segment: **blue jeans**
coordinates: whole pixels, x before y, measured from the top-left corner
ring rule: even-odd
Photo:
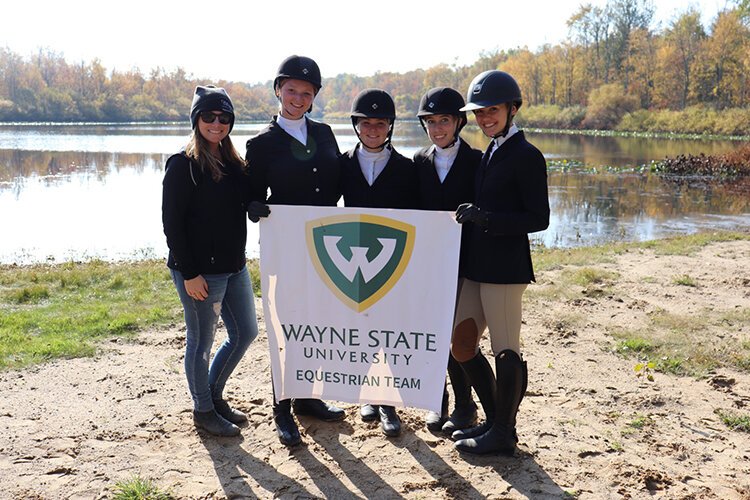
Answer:
[[[203,301],[194,300],[187,294],[182,275],[179,271],[171,270],[172,278],[183,306],[187,330],[186,339],[185,368],[189,390],[194,403],[194,410],[202,412],[213,410],[213,399],[221,399],[227,379],[236,367],[250,344],[258,334],[253,292],[247,268],[243,267],[240,271],[233,273],[202,275],[208,286],[208,297]],[[218,349],[209,367],[209,360],[219,316],[223,319],[227,332],[227,338]]]

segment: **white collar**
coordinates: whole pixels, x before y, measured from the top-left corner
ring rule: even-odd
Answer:
[[[518,132],[519,130],[515,123],[512,123],[508,131],[505,136],[494,138],[495,146],[493,146],[493,151],[498,148],[506,141],[512,136]]]
[[[461,138],[460,140],[460,136],[452,145],[446,148],[441,148],[438,146],[433,144],[431,148],[428,152],[428,154],[435,153],[436,156],[441,157],[453,157],[457,155],[460,147]]]
[[[277,117],[277,122],[284,130],[295,129],[301,129],[306,123],[305,117],[295,120],[288,119],[279,114]]]

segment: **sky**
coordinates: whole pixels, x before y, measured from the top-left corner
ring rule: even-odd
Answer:
[[[442,63],[461,65],[471,64],[483,53],[522,47],[534,50],[545,44],[558,44],[568,36],[567,20],[584,2],[603,7],[607,0],[522,0],[518,1],[482,0],[452,2],[445,0],[371,0],[367,1],[237,0],[214,1],[172,0],[86,1],[80,0],[16,0],[3,3],[0,46],[27,58],[42,48],[62,54],[69,63],[99,59],[107,70],[126,71],[136,67],[146,74],[156,67],[171,71],[180,66],[191,76],[207,81],[226,80],[254,83],[272,80],[280,62],[290,54],[310,56],[319,64],[324,78],[349,73],[365,76],[378,72],[404,72],[419,68],[425,69]],[[655,0],[655,24],[664,27],[687,7],[686,0]],[[700,10],[703,24],[707,27],[729,0],[687,0]]]

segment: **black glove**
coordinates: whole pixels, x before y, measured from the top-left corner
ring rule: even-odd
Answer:
[[[267,217],[270,213],[270,208],[265,204],[261,202],[257,201],[252,201],[248,207],[248,217],[252,222],[257,223],[261,217]]]
[[[458,206],[456,213],[456,221],[462,224],[466,222],[471,222],[481,227],[486,227],[488,224],[488,212],[482,210],[477,206],[471,203],[465,203]]]

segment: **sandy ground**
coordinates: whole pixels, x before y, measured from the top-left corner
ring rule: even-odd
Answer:
[[[474,457],[459,455],[448,438],[430,433],[423,427],[422,410],[403,410],[404,432],[399,438],[385,439],[376,425],[360,423],[355,405],[343,404],[348,414],[344,423],[323,423],[301,416],[304,444],[290,451],[278,442],[271,423],[269,364],[262,320],[260,338],[253,344],[229,384],[227,398],[251,417],[240,438],[214,438],[194,431],[182,363],[184,329],[180,324],[166,330],[144,332],[134,341],[115,339],[104,343],[97,358],[56,361],[33,369],[0,373],[0,498],[107,498],[117,482],[137,474],[180,498],[560,498],[605,499],[609,498],[750,499],[750,433],[728,430],[714,411],[718,409],[750,413],[750,373],[721,368],[701,379],[656,373],[653,383],[634,375],[636,359],[614,354],[612,333],[621,327],[639,328],[657,309],[688,316],[746,310],[750,307],[750,240],[714,244],[689,257],[659,256],[648,250],[624,253],[613,262],[596,266],[621,273],[612,288],[604,294],[591,289],[572,290],[573,299],[547,300],[543,291],[553,286],[563,269],[541,273],[526,298],[523,344],[530,374],[529,389],[519,414],[519,450],[514,457]],[[747,343],[750,339],[747,323],[722,321],[700,332],[704,342],[732,337]],[[674,275],[693,276],[697,286],[674,285]]]

